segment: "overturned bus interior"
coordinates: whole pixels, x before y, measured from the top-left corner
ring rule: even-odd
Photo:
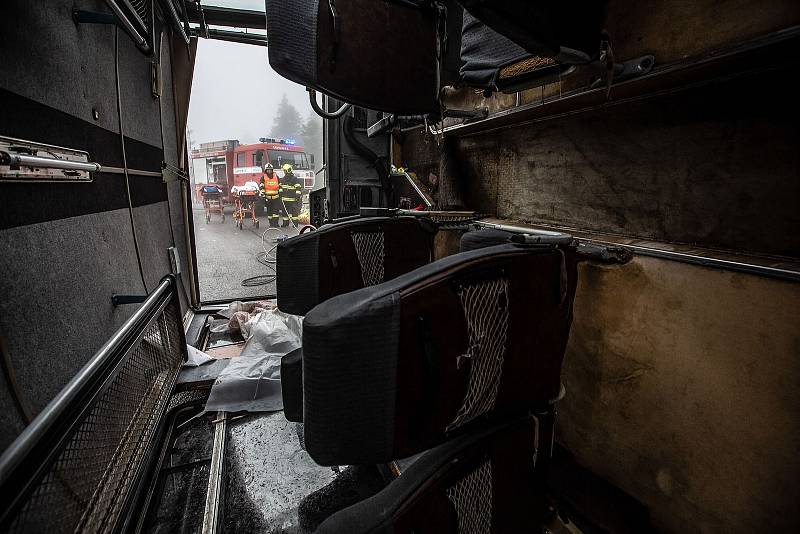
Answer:
[[[800,105],[795,81],[800,64],[800,5],[795,1],[455,0],[7,0],[0,8],[0,269],[0,531],[10,532],[515,534],[800,532]]]

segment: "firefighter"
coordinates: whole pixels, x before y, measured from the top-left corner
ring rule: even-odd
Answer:
[[[302,201],[303,183],[293,174],[293,170],[291,164],[284,164],[282,167],[284,175],[280,182],[280,198],[283,203],[287,217],[284,221],[283,227],[289,226],[290,219],[294,226],[298,224]]]
[[[260,196],[265,199],[267,218],[271,227],[280,227],[280,217],[283,212],[283,205],[279,197],[280,191],[280,186],[278,178],[271,164],[268,162],[264,165],[263,174],[260,183]]]

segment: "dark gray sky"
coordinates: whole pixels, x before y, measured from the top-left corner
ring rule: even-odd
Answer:
[[[290,103],[296,107],[304,121],[309,115],[310,110],[307,93],[303,87],[281,77],[269,67],[266,47],[199,38],[189,111],[188,126],[194,144],[224,139],[238,139],[243,143],[257,142],[258,138],[272,136],[270,131],[278,104],[285,92]]]

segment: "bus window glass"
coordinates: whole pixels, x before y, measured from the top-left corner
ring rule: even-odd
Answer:
[[[196,184],[205,184],[209,182],[208,173],[208,167],[207,162],[205,158],[193,158],[192,160],[193,179]]]
[[[200,299],[205,302],[229,299],[252,299],[276,295],[275,248],[280,239],[296,235],[309,218],[310,156],[322,162],[323,120],[311,109],[306,88],[286,80],[270,69],[266,47],[199,38],[188,118],[187,140],[190,157],[192,208]],[[284,173],[279,170],[285,162],[292,165],[303,188],[301,196],[294,204],[260,196],[259,186],[266,162],[271,163],[282,179]],[[248,83],[243,83],[239,76],[219,76],[222,66],[229,72],[248,72]],[[218,193],[211,188],[204,194],[204,186],[210,182],[219,185]],[[213,5],[227,1],[217,0]],[[222,103],[226,112],[220,112]]]
[[[264,162],[264,151],[262,150],[256,150],[253,156],[253,166],[261,168],[263,166]]]

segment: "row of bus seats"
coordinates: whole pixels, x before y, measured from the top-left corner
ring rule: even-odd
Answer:
[[[525,0],[393,0],[386,1],[354,0],[349,2],[286,0],[267,3],[267,32],[270,36],[269,61],[273,69],[282,76],[306,87],[354,105],[404,116],[441,113],[443,104],[439,99],[443,86],[465,85],[490,91],[513,92],[558,80],[572,73],[577,65],[593,66],[602,78],[613,65],[608,39],[603,29],[607,0],[552,0],[532,2]],[[398,78],[413,72],[413,83],[397,83]],[[298,32],[309,37],[298,43],[296,37]]]
[[[319,302],[305,314],[302,352],[283,359],[282,376],[285,413],[290,421],[303,421],[305,448],[320,466],[392,464],[397,478],[375,494],[328,516],[316,532],[493,532],[534,531],[545,516],[544,480],[552,445],[555,401],[561,396],[560,371],[570,327],[576,282],[576,253],[574,245],[512,244],[508,234],[481,230],[464,234],[460,253],[432,262],[429,244],[422,254],[408,243],[431,243],[430,229],[416,218],[372,218],[331,225],[279,245],[279,274],[312,257],[306,276],[318,278],[320,289],[329,278],[346,279],[335,265],[355,266],[348,282],[316,295]],[[312,303],[279,278],[278,304]],[[315,253],[291,254],[306,247]],[[396,462],[413,456],[414,461]]]

